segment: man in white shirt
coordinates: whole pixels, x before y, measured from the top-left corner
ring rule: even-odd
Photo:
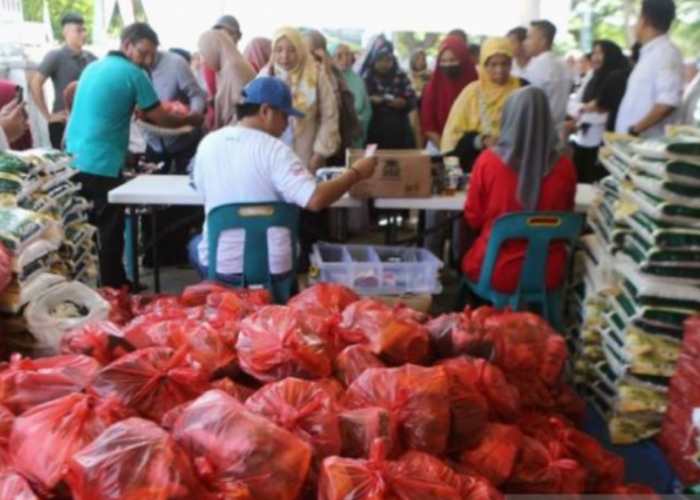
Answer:
[[[626,92],[619,111],[616,124],[616,132],[645,137],[662,137],[665,133],[665,126],[677,122],[677,111],[682,102],[684,79],[683,59],[681,53],[670,41],[668,33],[675,18],[675,5],[673,0],[644,0],[636,28],[636,38],[642,46],[640,59],[628,81]]]
[[[521,26],[512,29],[508,32],[507,37],[511,44],[513,49],[513,59],[511,71],[511,75],[518,78],[525,78],[527,69],[530,59],[526,50],[525,49],[525,41],[527,38],[527,28]]]
[[[291,91],[283,81],[272,77],[261,77],[249,83],[243,91],[241,102],[237,107],[238,123],[234,126],[225,127],[209,135],[201,142],[195,158],[193,178],[197,189],[203,195],[207,214],[219,206],[235,203],[281,202],[294,204],[311,211],[319,211],[332,205],[358,182],[371,177],[377,164],[376,157],[368,157],[357,161],[342,175],[330,181],[318,184],[313,176],[295,153],[279,139],[287,128],[289,116],[304,117],[303,113],[293,109]],[[217,272],[221,281],[235,281],[242,271],[244,233],[241,229],[224,232],[220,239],[217,258]],[[273,227],[267,234],[271,275],[283,275],[292,269],[291,254],[291,240],[288,231]],[[205,221],[203,235],[192,240],[189,250],[192,263],[205,277],[209,260],[208,255],[207,226]]]
[[[564,64],[552,51],[553,45],[557,30],[551,22],[544,20],[532,21],[525,44],[525,48],[531,59],[527,67],[524,78],[533,85],[542,89],[547,96],[555,123],[559,131],[563,133],[565,124],[567,107],[569,96],[572,90],[572,79]]]

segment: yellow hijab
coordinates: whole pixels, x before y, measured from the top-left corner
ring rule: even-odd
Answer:
[[[512,76],[508,80],[505,85],[498,85],[489,77],[486,68],[486,64],[490,58],[496,55],[504,55],[513,59],[512,45],[506,37],[493,37],[486,40],[481,49],[479,80],[469,85],[461,94],[453,106],[443,133],[443,139],[440,150],[444,153],[453,151],[463,135],[468,132],[477,132],[481,134],[499,135],[504,108],[508,97],[522,86],[520,79]]]
[[[271,68],[277,76],[282,77],[291,88],[294,108],[306,112],[313,107],[318,98],[319,67],[309,55],[301,34],[297,29],[290,27],[286,27],[278,29],[272,40],[273,54]],[[285,71],[274,64],[274,53],[278,43],[282,38],[286,38],[294,47],[297,53],[298,61],[296,67],[289,71]]]

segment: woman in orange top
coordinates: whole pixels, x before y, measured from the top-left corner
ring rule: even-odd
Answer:
[[[465,206],[465,216],[468,226],[480,232],[476,242],[463,258],[462,269],[469,281],[478,283],[493,223],[507,213],[522,211],[573,211],[574,207],[577,181],[575,168],[571,160],[562,154],[563,145],[558,136],[545,94],[537,87],[527,87],[513,93],[507,101],[504,111],[500,138],[494,147],[482,153],[475,165]],[[502,246],[491,280],[492,288],[503,293],[512,293],[518,285],[526,250],[526,242],[511,241]],[[566,252],[563,244],[551,247],[546,273],[548,288],[555,288],[561,284],[566,274]]]

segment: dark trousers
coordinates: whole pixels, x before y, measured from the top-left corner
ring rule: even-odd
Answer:
[[[123,183],[122,179],[99,176],[80,172],[74,179],[82,185],[81,194],[95,205],[90,213],[89,222],[98,228],[98,247],[100,286],[118,288],[127,283],[123,259],[125,242],[124,241],[125,222],[124,207],[120,205],[109,205],[108,200],[108,192],[114,189]]]
[[[591,148],[579,146],[573,143],[573,161],[577,170],[578,182],[588,184],[596,183],[608,175],[607,171],[599,162],[598,156],[599,152],[599,148]]]
[[[48,124],[48,128],[50,139],[51,144],[53,149],[63,149],[62,146],[65,131],[66,127],[66,124],[62,122],[53,122]]]

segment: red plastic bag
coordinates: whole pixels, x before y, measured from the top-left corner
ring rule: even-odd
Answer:
[[[292,378],[288,378],[283,381],[265,386],[246,401],[246,408],[253,412],[263,415],[276,424],[290,432],[311,446],[316,460],[321,460],[329,456],[338,455],[341,449],[341,441],[337,415],[338,408],[335,400],[319,383]]]
[[[0,293],[5,290],[12,280],[13,268],[13,260],[12,255],[6,247],[0,242]]]
[[[396,422],[392,417],[391,411],[376,407],[353,410],[344,410],[338,415],[342,441],[342,447],[341,456],[349,458],[369,458],[373,443],[378,439],[383,439],[387,457],[394,456],[398,449],[398,430],[396,426]]]
[[[177,349],[185,345],[189,346],[189,352],[193,360],[199,363],[203,368],[212,373],[230,366],[236,359],[235,345],[237,332],[230,330],[217,331],[210,324],[192,319],[188,320],[179,320],[165,321],[148,326],[150,327],[129,330],[126,340],[139,349],[151,347],[169,347],[173,349]]]
[[[94,358],[102,365],[106,365],[135,349],[124,338],[123,333],[117,325],[110,321],[97,321],[85,325],[64,335],[61,341],[61,353],[65,355],[74,354],[80,354]]]
[[[218,283],[210,281],[202,281],[202,282],[186,287],[181,294],[180,300],[184,306],[190,307],[201,306],[205,305],[209,296],[213,293],[220,292],[224,292],[230,290],[230,289]]]
[[[78,355],[60,356],[36,359],[22,358],[18,353],[11,357],[10,365],[0,373],[0,403],[17,415],[29,409],[42,404],[83,390],[94,375],[100,370],[101,366],[94,358]]]
[[[144,293],[142,294],[134,295],[130,297],[132,314],[135,318],[141,316],[154,313],[181,308],[182,308],[178,298],[167,294]]]
[[[7,448],[9,444],[10,437],[14,425],[15,417],[12,412],[3,406],[0,406],[0,448]]]
[[[327,349],[327,345],[322,337],[312,331],[304,321],[302,315],[290,308],[281,306],[268,306],[242,321],[237,346],[241,368],[247,373],[263,382],[273,382],[289,377],[296,377],[306,379],[316,379],[330,376],[332,369]]]
[[[152,348],[140,350],[125,356],[100,371],[93,379],[89,386],[90,392],[101,397],[115,397],[125,405],[137,411],[146,418],[159,422],[166,413],[179,405],[197,398],[209,388],[207,372],[193,366],[188,357],[188,352],[186,347],[177,351],[167,348]]]
[[[319,333],[328,333],[340,320],[342,312],[351,304],[360,300],[359,296],[352,290],[341,285],[325,283],[321,283],[305,290],[290,300],[288,306],[303,314],[306,320],[313,329]],[[340,351],[343,346],[339,344],[334,347]]]
[[[581,428],[584,426],[587,408],[586,403],[573,386],[562,384],[550,390],[554,399],[554,412],[558,413],[564,416],[573,423],[576,427]]]
[[[486,318],[485,323],[486,327],[493,330],[494,339],[496,348],[493,363],[501,368],[508,374],[521,375],[531,378],[534,373],[539,374],[545,362],[549,336],[558,335],[543,318],[531,313],[506,312]]]
[[[446,373],[443,368],[424,368],[411,365],[407,365],[399,368],[389,369],[368,369],[351,385],[346,394],[346,404],[349,409],[355,409],[371,407],[382,407],[392,412],[392,418],[396,420],[396,424],[402,445],[407,449],[429,453],[439,456],[445,452],[450,429],[449,385]]]
[[[433,457],[420,453],[411,453],[398,462],[390,462],[385,459],[382,440],[377,440],[373,446],[370,460],[330,457],[324,461],[319,488],[318,500],[437,500],[462,500],[461,482],[458,476],[446,466]]]
[[[426,361],[430,354],[428,331],[421,325],[411,320],[402,318],[393,310],[376,301],[368,300],[352,303],[344,312],[342,321],[335,331],[335,335],[342,339],[348,345],[360,343],[367,343],[373,353],[379,356],[387,363],[393,365],[401,365],[409,363],[420,364]]]
[[[566,454],[561,444],[552,441],[545,445],[530,437],[525,437],[523,441],[519,459],[513,470],[512,476],[505,487],[506,492],[514,494],[550,494],[554,495],[575,494],[581,494],[585,492],[586,472],[576,460],[565,458]]]
[[[0,499],[5,500],[40,500],[38,496],[35,495],[27,481],[22,477],[11,470],[5,470],[0,471]]]
[[[523,441],[523,435],[517,427],[498,424],[487,424],[482,431],[481,439],[478,445],[462,454],[460,461],[463,465],[469,466],[474,472],[486,478],[496,487],[503,485],[512,475]]]
[[[18,417],[15,423],[10,442],[10,447],[13,463],[18,472],[47,493],[62,482],[66,467],[73,455],[90,443],[111,425],[133,415],[115,400],[100,399],[83,394],[73,394],[37,407]]]
[[[562,336],[554,334],[548,337],[546,341],[544,361],[540,368],[539,373],[540,377],[548,386],[552,387],[556,385],[560,382],[562,373],[568,358],[568,350],[566,342]]]
[[[448,453],[458,453],[473,445],[487,423],[489,407],[486,398],[479,392],[479,388],[472,376],[473,364],[463,358],[455,358],[442,364],[448,376],[450,399],[450,406],[451,422]]]
[[[290,300],[288,305],[294,309],[309,314],[326,317],[342,313],[349,305],[360,300],[360,297],[352,290],[341,285],[326,283],[320,283],[305,290]]]
[[[374,355],[366,345],[354,345],[346,348],[339,354],[334,363],[335,367],[335,375],[346,388],[359,377],[366,370],[370,368],[384,368],[386,367],[378,357]]]
[[[133,316],[131,308],[131,300],[128,293],[128,288],[125,286],[119,289],[109,288],[102,288],[98,289],[98,292],[110,305],[109,321],[117,325],[123,326],[133,319]]]
[[[486,400],[489,414],[489,420],[494,422],[509,423],[515,423],[521,415],[521,400],[519,390],[509,382],[504,374],[499,368],[484,360],[465,357],[460,357],[442,363],[458,376],[461,383],[474,387]]]
[[[208,498],[194,475],[192,467],[185,454],[176,444],[169,434],[154,423],[137,418],[131,418],[110,427],[88,446],[76,454],[71,461],[66,478],[76,500],[203,500]]]
[[[487,359],[491,358],[494,348],[494,343],[492,331],[484,326],[484,319],[493,313],[491,308],[481,308],[474,311],[468,308],[462,313],[454,313],[441,316],[429,322],[426,326],[430,336],[431,344],[436,355],[440,359],[463,355]]]
[[[177,421],[173,433],[176,440],[192,459],[199,476],[209,489],[224,498],[230,489],[247,490],[253,499],[277,500],[296,500],[306,479],[311,459],[311,451],[308,445],[287,431],[275,425],[264,417],[251,412],[233,398],[220,391],[209,391],[188,406]]]

